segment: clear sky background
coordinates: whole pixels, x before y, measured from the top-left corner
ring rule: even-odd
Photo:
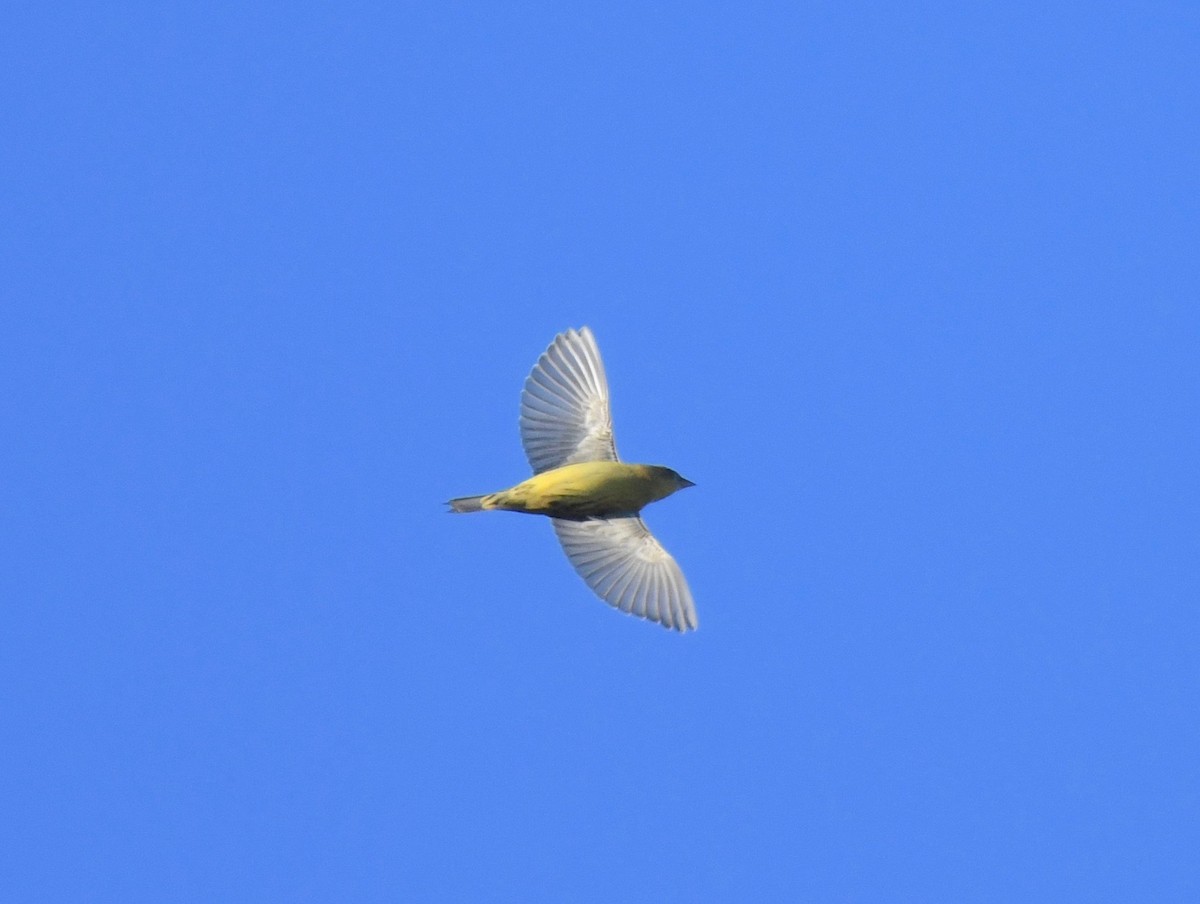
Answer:
[[[17,4],[0,32],[0,413],[1,897],[7,901],[1200,901],[1200,430],[1200,16],[1194,3],[819,4]],[[589,324],[608,363],[618,445],[627,458],[671,465],[699,485],[649,509],[646,520],[689,575],[702,628],[683,637],[608,609],[571,570],[547,523],[514,515],[447,516],[444,499],[501,488],[528,476],[515,425],[522,379],[558,330]]]

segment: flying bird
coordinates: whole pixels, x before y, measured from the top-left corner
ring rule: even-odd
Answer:
[[[693,599],[680,567],[649,531],[639,515],[645,506],[695,484],[668,467],[622,462],[617,454],[612,427],[608,386],[598,346],[589,327],[560,333],[539,359],[523,385],[519,422],[522,444],[535,476],[503,491],[449,500],[451,511],[459,513],[500,510],[548,516],[571,564],[596,594],[617,609],[683,632],[698,626]]]

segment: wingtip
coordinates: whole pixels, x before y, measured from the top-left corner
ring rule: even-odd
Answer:
[[[699,626],[698,621],[694,614],[689,617],[685,616],[684,620],[669,622],[646,616],[638,616],[644,620],[650,621],[659,625],[664,628],[681,634],[685,634],[697,631]]]

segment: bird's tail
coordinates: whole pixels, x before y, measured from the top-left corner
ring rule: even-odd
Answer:
[[[484,501],[488,497],[485,495],[462,497],[449,500],[448,504],[452,513],[467,513],[481,511],[485,509]]]

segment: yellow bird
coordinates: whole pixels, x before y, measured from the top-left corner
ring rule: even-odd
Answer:
[[[638,513],[648,504],[695,484],[663,466],[624,463],[618,457],[613,436],[607,381],[596,340],[587,326],[559,334],[541,357],[526,380],[522,394],[519,424],[523,447],[536,476],[505,490],[490,494],[449,500],[452,512],[502,510],[549,516],[562,546],[575,569],[603,600],[623,611],[683,632],[698,626],[693,599],[680,567],[648,530]]]

